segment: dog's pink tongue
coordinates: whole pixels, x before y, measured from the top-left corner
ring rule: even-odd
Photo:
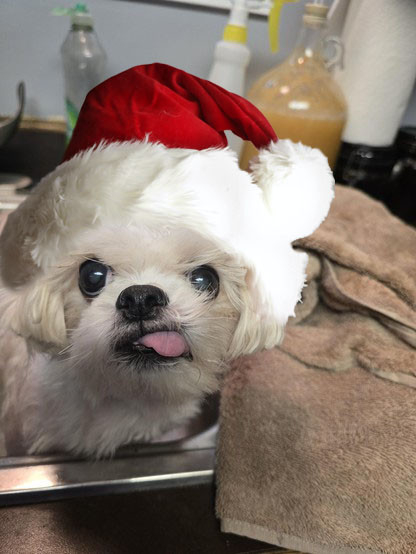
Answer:
[[[167,332],[158,332],[147,334],[140,338],[139,343],[147,347],[154,349],[159,355],[167,357],[177,357],[182,355],[188,351],[188,347],[182,335],[176,332],[169,331]]]

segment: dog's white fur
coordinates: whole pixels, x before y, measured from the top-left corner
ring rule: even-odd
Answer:
[[[47,176],[16,212],[10,215],[0,241],[2,287],[0,291],[0,380],[4,383],[3,422],[15,429],[17,424],[29,453],[60,449],[96,456],[112,454],[121,444],[156,437],[170,426],[180,423],[196,412],[203,396],[217,389],[222,375],[233,358],[278,344],[288,317],[293,314],[303,286],[307,255],[291,248],[291,241],[312,232],[327,214],[333,194],[333,180],[325,157],[315,149],[282,141],[261,152],[252,174],[239,170],[235,156],[227,149],[194,150],[172,149],[146,141],[101,145],[72,158]],[[163,313],[163,323],[180,331],[188,342],[193,358],[168,361],[164,367],[142,369],[115,357],[111,344],[123,330],[115,305],[121,290],[136,284],[154,285],[165,291],[170,301]],[[96,299],[86,301],[77,284],[79,264],[92,256],[113,267],[114,277]],[[220,294],[214,299],[195,291],[187,276],[190,269],[206,264],[213,266],[220,276]]]
[[[97,228],[81,237],[79,250],[14,292],[2,290],[2,328],[10,329],[0,344],[1,353],[6,352],[11,339],[10,331],[26,339],[26,348],[17,342],[13,353],[3,357],[1,370],[7,395],[4,405],[4,421],[19,421],[25,446],[33,453],[59,449],[96,456],[112,454],[119,445],[155,437],[173,425],[181,423],[197,412],[203,395],[217,390],[220,379],[232,359],[273,340],[278,343],[282,329],[275,324],[261,324],[252,306],[246,282],[246,270],[204,238],[188,230],[172,230],[133,225],[119,228]],[[179,329],[186,339],[193,357],[192,361],[182,358],[160,367],[141,369],[116,357],[111,344],[124,331],[115,304],[121,291],[132,284],[150,284],[160,287],[168,296],[170,301],[163,314],[164,323]],[[78,268],[82,262],[91,257],[102,260],[114,270],[113,279],[94,300],[85,300],[78,286]],[[214,267],[220,278],[220,293],[216,299],[194,290],[187,276],[190,270],[204,264]]]

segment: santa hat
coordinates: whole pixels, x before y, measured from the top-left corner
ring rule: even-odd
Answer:
[[[197,229],[249,269],[248,280],[258,314],[283,326],[293,313],[304,283],[306,254],[294,251],[290,242],[313,232],[326,216],[333,196],[333,178],[326,159],[319,150],[285,140],[278,141],[273,129],[264,117],[250,102],[210,82],[164,64],[153,64],[134,67],[111,78],[94,88],[87,96],[62,164],[44,179],[36,191],[22,207],[22,211],[11,218],[2,241],[3,253],[12,249],[3,247],[8,240],[14,243],[12,265],[18,264],[22,268],[30,262],[39,269],[56,262],[76,244],[77,237],[89,227],[138,221],[148,217],[165,225],[177,225]],[[228,149],[224,130],[230,130],[259,149],[259,156],[250,173],[239,169],[235,155]],[[3,264],[3,277],[7,278],[7,263]],[[26,212],[25,225],[18,222]]]

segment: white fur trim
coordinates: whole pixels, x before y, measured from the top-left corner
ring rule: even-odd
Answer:
[[[264,192],[265,200],[276,222],[278,233],[292,241],[309,235],[317,228],[327,215],[334,195],[334,179],[326,158],[320,150],[287,140],[280,140],[276,143],[271,143],[268,149],[264,149],[260,151],[257,162],[253,164],[252,168],[254,180]]]

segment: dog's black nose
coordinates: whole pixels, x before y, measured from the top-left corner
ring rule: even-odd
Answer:
[[[168,297],[160,288],[150,285],[132,285],[121,292],[116,302],[116,308],[122,312],[127,319],[151,319],[156,316],[160,308],[166,306],[169,301]]]

